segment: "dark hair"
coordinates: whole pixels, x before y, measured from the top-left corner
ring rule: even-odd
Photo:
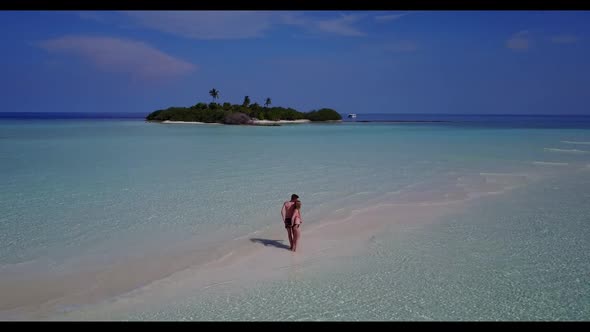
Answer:
[[[294,200],[299,198],[299,196],[295,194],[292,194],[291,196],[291,200]]]

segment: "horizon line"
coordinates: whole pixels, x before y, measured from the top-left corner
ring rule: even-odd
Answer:
[[[449,115],[472,116],[590,116],[590,114],[579,114],[573,113],[565,114],[543,113],[533,113],[529,114],[517,113],[361,113],[337,112],[342,115],[346,114],[369,115]],[[27,111],[21,112],[13,112],[0,111],[0,114],[106,114],[122,114],[135,114],[140,115],[144,114],[147,115],[152,112],[87,112],[83,111],[73,112],[31,112]]]

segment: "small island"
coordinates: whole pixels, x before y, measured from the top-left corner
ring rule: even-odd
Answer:
[[[325,108],[308,112],[301,112],[292,108],[276,107],[270,107],[273,101],[267,97],[263,107],[257,103],[251,103],[250,96],[245,96],[242,104],[233,104],[226,102],[222,104],[214,102],[219,98],[219,90],[213,89],[208,92],[214,100],[208,104],[201,102],[189,107],[170,107],[166,109],[157,110],[149,114],[146,118],[147,121],[153,121],[167,123],[202,123],[236,125],[270,125],[277,126],[284,123],[326,122],[342,120],[342,116],[333,109]]]

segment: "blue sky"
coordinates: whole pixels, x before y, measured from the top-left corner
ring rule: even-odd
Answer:
[[[293,107],[303,111],[324,107],[333,108],[342,113],[393,113],[590,114],[590,12],[576,11],[356,11],[295,11],[230,12],[184,11],[173,12],[143,11],[62,11],[2,11],[0,15],[0,37],[3,44],[0,60],[1,112],[148,112],[170,106],[189,106],[201,101],[209,102],[208,90],[219,89],[222,102],[241,103],[246,94],[261,105],[270,96],[274,105]]]

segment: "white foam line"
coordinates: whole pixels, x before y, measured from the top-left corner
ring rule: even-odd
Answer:
[[[277,121],[265,120],[252,120],[252,123],[257,124],[273,124],[290,123],[294,124],[301,123],[308,123],[312,121],[306,119],[302,119],[300,120],[281,120]]]
[[[322,191],[320,192],[319,192],[311,194],[311,196],[315,196],[325,194],[335,193],[331,191]]]
[[[555,152],[575,153],[583,154],[588,153],[590,153],[590,151],[581,150],[575,149],[567,149],[549,148],[545,148],[545,150]]]
[[[358,192],[351,195],[350,196],[362,195],[366,195],[374,193],[375,192],[371,192],[367,191],[365,192]]]
[[[518,176],[527,176],[522,174],[506,173],[488,173],[482,172],[481,171],[480,176],[513,176],[511,177]]]
[[[571,144],[588,145],[590,145],[590,142],[580,141],[561,141],[562,143]]]
[[[531,162],[536,165],[540,165],[557,166],[568,166],[569,164],[570,163],[560,162],[552,162],[536,161]]]

